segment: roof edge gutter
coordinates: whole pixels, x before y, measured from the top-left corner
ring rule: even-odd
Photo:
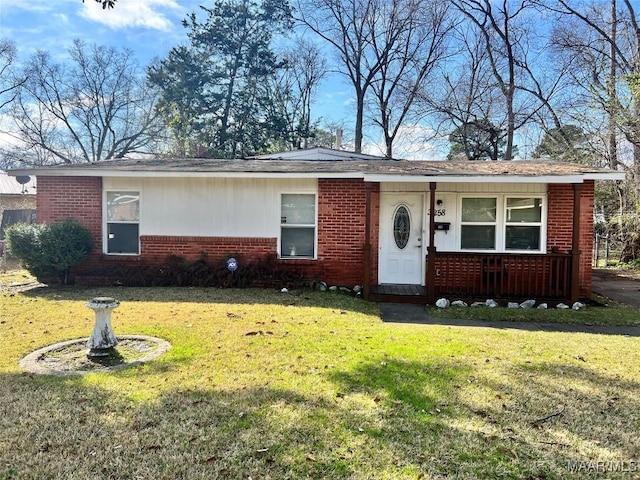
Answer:
[[[370,182],[424,183],[425,182],[450,183],[542,183],[548,184],[553,183],[559,184],[572,183],[583,183],[585,178],[583,175],[568,175],[556,176],[552,175],[542,176],[481,175],[475,175],[471,176],[463,175],[438,175],[430,176],[394,175],[364,174],[365,181]]]
[[[28,175],[39,177],[117,177],[140,178],[265,178],[281,179],[318,178],[327,178],[332,179],[337,178],[362,179],[365,175],[361,172],[245,172],[221,171],[213,172],[185,171],[181,172],[171,171],[103,170],[76,170],[48,169],[19,169],[11,170],[7,173],[12,176]]]

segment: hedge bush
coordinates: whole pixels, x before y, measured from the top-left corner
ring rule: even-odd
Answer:
[[[9,252],[21,261],[22,265],[32,274],[38,278],[58,276],[65,285],[68,281],[69,269],[78,264],[92,251],[93,241],[90,231],[73,219],[69,219],[62,222],[49,224],[15,224],[6,231],[7,244]]]
[[[230,272],[227,267],[226,258],[208,262],[206,256],[194,261],[189,261],[180,256],[170,255],[165,260],[163,265],[131,265],[112,266],[86,271],[86,275],[103,278],[111,284],[126,286],[145,287],[166,287],[170,286],[234,288],[253,287],[288,287],[312,285],[314,281],[305,279],[303,272],[278,263],[275,255],[269,255],[262,258],[248,261],[243,261],[240,255],[232,255],[240,260],[237,271]]]

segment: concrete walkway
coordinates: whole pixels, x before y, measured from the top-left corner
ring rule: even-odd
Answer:
[[[640,337],[640,326],[607,326],[522,322],[447,319],[434,318],[430,316],[425,306],[409,304],[389,303],[378,303],[382,318],[384,322],[432,325],[442,325],[462,327],[477,327],[534,331],[567,332],[575,332]],[[601,274],[594,271],[593,282],[593,292],[615,301],[633,306],[640,309],[640,280],[636,280],[610,275]],[[640,310],[638,314],[640,318]]]
[[[622,335],[636,337],[640,337],[640,326],[608,326],[552,323],[522,322],[475,320],[464,319],[449,319],[435,318],[430,316],[425,306],[412,304],[388,303],[378,303],[383,322],[396,323],[430,325],[461,327],[490,328],[510,330],[537,331],[582,333],[613,335]]]
[[[593,273],[592,288],[593,292],[617,302],[627,304],[640,309],[640,280],[635,280],[630,278],[613,275],[605,274],[594,271]]]

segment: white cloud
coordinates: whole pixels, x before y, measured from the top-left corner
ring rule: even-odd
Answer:
[[[433,130],[423,125],[417,124],[401,126],[393,145],[393,157],[397,159],[410,160],[443,160],[446,156],[438,146],[438,141]],[[375,155],[385,155],[386,148],[383,139],[372,143],[366,143],[363,147],[363,153]]]
[[[12,10],[24,10],[34,12],[49,12],[55,9],[51,2],[42,2],[19,0],[1,0],[0,4],[0,8],[3,14],[8,12]]]
[[[103,9],[101,4],[92,0],[85,0],[80,15],[84,18],[91,21],[102,24],[113,29],[118,29],[132,27],[140,27],[167,32],[173,29],[174,24],[166,15],[163,11],[172,10],[182,12],[183,8],[174,0],[146,0],[142,1],[138,0],[121,0],[117,2],[115,8],[111,9]]]

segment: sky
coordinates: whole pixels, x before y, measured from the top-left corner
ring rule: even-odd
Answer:
[[[48,50],[53,57],[64,59],[68,48],[76,38],[106,46],[126,47],[132,50],[140,63],[145,65],[155,58],[165,58],[172,47],[187,43],[186,30],[180,23],[189,13],[201,11],[199,5],[212,4],[211,0],[118,0],[114,9],[103,10],[101,4],[91,0],[30,0],[0,0],[0,38],[12,40],[17,44],[19,59],[25,59],[38,50]],[[354,97],[350,86],[342,76],[333,73],[320,87],[316,103],[313,108],[313,116],[329,122],[343,122],[350,127],[353,123]],[[396,157],[434,159],[435,152],[424,148],[423,142],[417,140],[427,133],[420,125],[406,127],[394,149]],[[384,150],[376,133],[370,129],[365,135],[365,149],[367,153],[381,154]]]

